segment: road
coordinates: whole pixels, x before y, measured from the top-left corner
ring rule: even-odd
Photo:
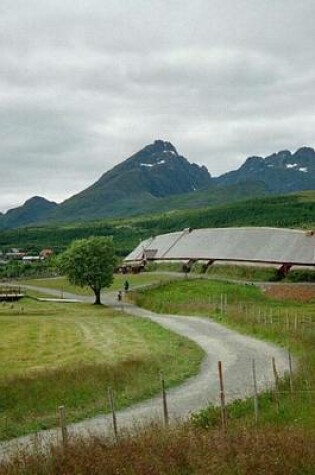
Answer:
[[[252,362],[255,359],[258,386],[260,391],[271,386],[273,381],[272,358],[276,359],[277,368],[280,376],[288,369],[288,356],[286,351],[272,344],[247,336],[242,335],[209,319],[189,316],[160,315],[125,302],[118,303],[116,299],[116,293],[104,293],[102,299],[105,304],[135,316],[149,319],[178,334],[190,338],[204,350],[205,356],[198,375],[187,380],[179,386],[168,391],[167,398],[170,421],[187,419],[191,413],[206,407],[210,403],[219,404],[219,391],[217,361],[222,361],[227,402],[246,397],[253,394]],[[162,420],[163,414],[163,407],[160,395],[154,398],[134,405],[124,410],[117,412],[117,422],[120,430],[128,429],[145,424],[153,420]],[[18,448],[32,447],[34,440],[41,446],[61,440],[58,428],[37,433],[36,437],[30,435],[0,444],[0,459]],[[111,435],[113,430],[112,419],[111,415],[103,415],[69,425],[68,430],[70,435]],[[65,293],[64,298],[76,298],[82,301],[91,301],[91,298]],[[46,288],[41,290],[47,294],[59,296],[61,292]],[[26,286],[35,290],[40,289],[33,286]]]

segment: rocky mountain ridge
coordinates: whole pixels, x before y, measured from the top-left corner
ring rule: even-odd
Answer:
[[[315,189],[315,150],[309,147],[303,147],[292,153],[287,150],[278,152],[264,158],[256,156],[249,157],[239,169],[226,173],[215,179],[216,183],[220,185],[228,185],[240,183],[250,180],[257,179],[265,183],[267,190],[271,193],[279,194],[311,189]]]
[[[302,147],[294,153],[284,150],[264,158],[256,156],[250,157],[238,169],[213,178],[206,167],[191,163],[177,152],[176,148],[169,142],[157,139],[153,144],[148,145],[141,150],[102,175],[94,184],[58,205],[40,197],[32,197],[22,206],[8,211],[0,216],[0,229],[9,229],[45,221],[76,221],[118,216],[125,216],[176,208],[181,197],[188,207],[193,207],[210,205],[213,194],[224,197],[225,188],[229,200],[248,198],[250,189],[250,195],[257,196],[264,194],[282,194],[298,191],[315,189],[315,151],[309,147]]]

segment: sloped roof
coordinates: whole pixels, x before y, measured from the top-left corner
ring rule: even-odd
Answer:
[[[240,228],[217,228],[189,230],[157,236],[143,242],[130,254],[124,260],[131,261],[141,260],[145,258],[151,260],[185,260],[189,259],[202,260],[220,260],[277,263],[289,263],[299,265],[315,265],[315,233],[297,230],[274,228],[244,227]]]

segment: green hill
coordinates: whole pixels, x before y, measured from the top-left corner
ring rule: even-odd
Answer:
[[[64,224],[22,228],[0,232],[0,250],[15,247],[33,251],[48,247],[54,248],[56,252],[62,251],[74,239],[83,238],[93,235],[104,235],[113,237],[120,255],[125,255],[138,244],[140,240],[153,235],[179,230],[188,227],[196,228],[242,226],[265,226],[315,229],[315,191],[288,195],[253,199],[232,204],[191,210],[184,210],[172,211],[126,219],[111,219],[80,223]]]

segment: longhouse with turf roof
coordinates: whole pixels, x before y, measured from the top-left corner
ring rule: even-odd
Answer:
[[[315,266],[315,232],[299,230],[263,227],[241,227],[237,228],[183,229],[183,231],[159,235],[141,242],[125,259],[125,264],[135,264],[150,261],[184,261],[188,264],[188,268],[197,261],[204,261],[206,267],[217,261],[222,261],[279,265],[280,273],[287,273],[292,266]]]

